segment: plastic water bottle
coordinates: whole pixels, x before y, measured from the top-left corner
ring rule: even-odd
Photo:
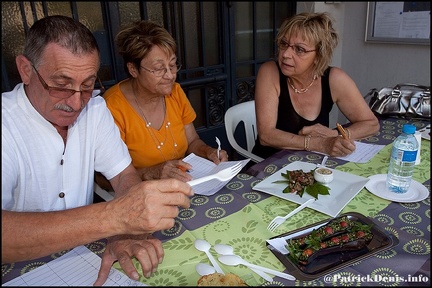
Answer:
[[[397,193],[406,193],[410,186],[414,170],[417,153],[419,146],[417,141],[414,135],[416,131],[416,126],[409,124],[404,124],[402,130],[402,134],[396,138],[393,144],[388,171],[386,182],[386,186],[388,190]]]

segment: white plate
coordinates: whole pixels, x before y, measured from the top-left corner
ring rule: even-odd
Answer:
[[[318,195],[318,199],[308,206],[310,208],[328,215],[335,218],[345,206],[353,199],[369,180],[368,178],[363,177],[348,173],[336,170],[333,170],[334,174],[334,180],[326,186],[330,187],[329,195]],[[279,180],[287,180],[280,174],[283,172],[303,169],[304,172],[309,172],[318,166],[316,164],[298,161],[296,161],[284,167],[259,183],[252,189],[263,192],[300,204],[302,204],[313,197],[306,193],[303,194],[303,197],[293,193],[283,193],[282,191],[287,185],[283,183],[272,183]]]
[[[429,196],[429,192],[427,188],[419,182],[412,180],[409,190],[405,193],[395,193],[387,190],[386,185],[386,174],[377,174],[369,177],[370,181],[366,185],[366,189],[375,195],[381,198],[395,202],[408,203],[421,201],[425,199]]]

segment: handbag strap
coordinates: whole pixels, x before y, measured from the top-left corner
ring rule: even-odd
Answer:
[[[399,83],[392,89],[399,90],[402,88],[400,87],[414,87],[422,90],[429,91],[430,91],[430,86],[421,85],[412,83]]]
[[[387,87],[387,89],[392,89],[391,96],[394,97],[398,97],[401,95],[401,91],[400,91],[402,87],[413,87],[418,89],[419,90],[423,90],[424,92],[423,96],[428,97],[430,97],[430,86],[421,85],[412,83],[400,83],[391,88],[392,87]],[[369,107],[372,103],[371,102],[373,97],[377,95],[377,93],[384,88],[379,89],[375,88],[373,88],[369,90],[369,91],[364,97],[365,101],[369,104]]]

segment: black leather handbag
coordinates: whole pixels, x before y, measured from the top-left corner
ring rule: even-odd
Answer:
[[[415,118],[430,119],[431,115],[430,96],[430,86],[426,86],[408,83],[402,83],[392,87],[384,87],[379,90],[375,88],[371,89],[365,97],[366,102],[370,97],[369,106],[374,113],[381,116],[394,116],[408,118]]]

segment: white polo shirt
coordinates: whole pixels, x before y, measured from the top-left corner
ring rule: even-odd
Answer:
[[[16,86],[12,91],[2,94],[2,209],[16,211],[49,211],[62,210],[87,205],[93,203],[94,170],[99,171],[109,179],[115,176],[125,169],[131,162],[131,158],[103,98],[97,97],[90,100],[75,122],[69,127],[66,147],[58,131],[35,110],[25,94],[22,82]]]

